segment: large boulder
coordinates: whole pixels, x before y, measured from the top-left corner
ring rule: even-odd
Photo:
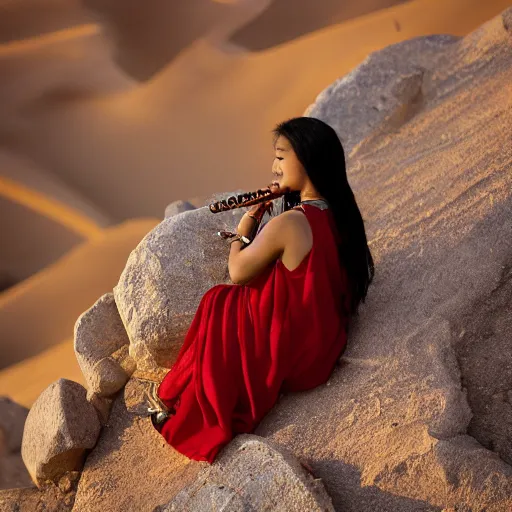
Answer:
[[[135,362],[129,355],[129,339],[118,312],[113,293],[106,293],[96,303],[79,317],[74,327],[74,341],[75,353],[80,367],[84,375],[90,394],[100,397],[109,397],[113,395],[123,387],[135,369]]]
[[[143,239],[131,254],[114,292],[116,304],[130,340],[130,353],[140,370],[151,370],[157,367],[171,368],[202,297],[206,291],[216,284],[231,283],[227,266],[230,245],[216,234],[220,230],[234,231],[245,210],[241,208],[213,215],[206,206],[165,219]]]
[[[304,115],[324,120],[336,130],[347,156],[361,144],[366,144],[377,137],[388,134],[405,123],[421,110],[427,100],[425,88],[429,78],[429,70],[434,70],[436,60],[442,56],[444,51],[452,47],[460,38],[448,35],[433,35],[416,38],[392,45],[370,55],[352,71],[337,80],[319,94],[314,103],[307,108]]]
[[[21,451],[24,462],[34,482],[40,488],[46,480],[56,481],[62,477],[66,472],[80,470],[83,464],[87,451],[93,448],[96,443],[100,430],[100,423],[95,408],[87,401],[86,391],[80,384],[64,379],[60,379],[48,387],[38,398],[31,408],[26,421],[23,436]]]
[[[332,503],[321,481],[305,470],[291,452],[272,442],[254,435],[244,434],[239,436],[220,452],[214,463],[203,470],[191,486],[186,487],[168,504],[160,508],[159,512],[176,512],[218,510],[229,512],[244,512],[248,510],[283,512],[335,512]]]
[[[512,477],[510,447],[512,416],[506,382],[512,382],[510,303],[512,296],[512,159],[510,122],[512,111],[512,8],[461,40],[434,35],[400,43],[370,55],[363,64],[319,95],[307,113],[334,126],[350,152],[347,175],[363,215],[376,270],[367,299],[351,326],[347,350],[328,384],[310,392],[284,396],[254,432],[283,444],[298,454],[308,454],[314,473],[323,478],[336,509],[361,512],[373,510],[512,510]]]

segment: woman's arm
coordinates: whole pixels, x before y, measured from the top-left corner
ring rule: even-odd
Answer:
[[[248,246],[241,250],[242,243],[238,241],[232,242],[228,264],[228,268],[231,280],[235,284],[244,284],[260,274],[267,266],[273,262],[283,253],[285,246],[290,224],[295,221],[285,212],[271,219]]]

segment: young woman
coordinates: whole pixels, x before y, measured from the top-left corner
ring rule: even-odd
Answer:
[[[325,123],[312,117],[298,117],[281,123],[273,130],[275,155],[273,172],[276,176],[275,190],[283,191],[283,212],[271,218],[247,246],[240,239],[231,243],[228,267],[233,284],[214,285],[202,298],[175,363],[160,385],[157,394],[164,411],[151,415],[154,426],[173,447],[189,458],[212,463],[220,449],[238,433],[250,433],[273,406],[282,392],[307,390],[327,382],[346,345],[349,321],[365,298],[374,274],[373,260],[367,242],[363,221],[347,179],[343,147],[335,131]],[[265,212],[271,209],[270,202],[253,206],[240,220],[237,233],[250,239]]]

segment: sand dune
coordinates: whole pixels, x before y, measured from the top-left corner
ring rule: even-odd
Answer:
[[[76,359],[73,346],[73,340],[69,339],[45,350],[41,353],[11,366],[6,369],[0,371],[0,395],[6,395],[18,403],[29,408],[45,388],[60,378],[66,378],[85,385],[82,373]]]
[[[3,77],[0,93],[5,114],[0,123],[0,134],[8,126],[15,135],[19,150],[75,187],[100,208],[115,219],[160,215],[169,202],[237,188],[248,189],[265,185],[270,177],[272,155],[269,132],[276,122],[301,113],[323,88],[361,62],[370,52],[392,43],[420,35],[436,33],[465,34],[506,7],[509,0],[482,2],[475,0],[417,0],[322,29],[285,44],[260,53],[227,53],[206,38],[194,41],[148,83],[134,87],[111,62],[110,49],[100,34],[77,35],[76,39],[29,49],[13,58],[4,54],[0,60],[0,72]]]
[[[366,0],[355,2],[349,2],[294,0],[293,4],[286,0],[274,0],[263,12],[238,30],[230,37],[230,41],[253,51],[265,50],[277,45],[281,45],[314,31],[352,19],[399,4],[405,3],[411,0]]]
[[[92,20],[92,15],[81,4],[81,0],[2,0],[0,4],[0,42],[6,42],[16,40],[21,40],[86,23]]]
[[[73,327],[79,315],[88,308],[102,295],[112,290],[115,285],[130,253],[144,236],[159,222],[155,219],[142,219],[127,222],[106,230],[100,239],[85,242],[72,250],[54,264],[30,278],[0,295],[0,331],[2,335],[2,344],[0,348],[0,367],[4,367],[36,354],[53,345],[73,337]],[[4,389],[0,389],[0,394],[5,393]]]

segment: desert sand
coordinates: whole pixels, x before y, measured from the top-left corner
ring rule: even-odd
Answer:
[[[142,219],[135,221],[129,221],[105,230],[102,237],[93,241],[86,242],[76,247],[54,264],[0,295],[0,331],[2,335],[0,366],[4,367],[36,354],[54,345],[73,338],[73,326],[79,315],[88,308],[103,294],[110,291],[116,283],[130,253],[144,236],[158,223],[158,219]],[[0,393],[10,395],[12,390],[0,385]],[[56,371],[61,369],[58,357],[52,366]],[[27,373],[27,380],[31,379],[33,374]]]
[[[189,41],[174,58],[143,83],[122,71],[114,59],[131,60],[150,59],[160,41],[153,41],[153,46],[139,48],[141,55],[129,46],[116,46],[124,32],[114,32],[115,13],[106,15],[106,28],[96,24],[79,25],[28,40],[11,42],[0,48],[0,107],[3,113],[0,129],[16,141],[16,151],[72,186],[116,221],[144,216],[159,216],[170,201],[208,195],[213,192],[240,188],[249,189],[266,185],[269,179],[272,159],[270,131],[276,123],[288,117],[301,114],[323,88],[355,67],[371,52],[393,43],[421,35],[442,33],[464,35],[505,8],[508,0],[485,2],[475,0],[415,0],[325,27],[263,51],[250,53],[221,38],[239,25],[242,20],[219,19],[218,26],[204,27],[202,36]],[[272,34],[264,34],[254,44],[265,45]],[[151,24],[147,20],[138,24],[140,30],[151,31]],[[322,17],[316,22],[326,24]]]

